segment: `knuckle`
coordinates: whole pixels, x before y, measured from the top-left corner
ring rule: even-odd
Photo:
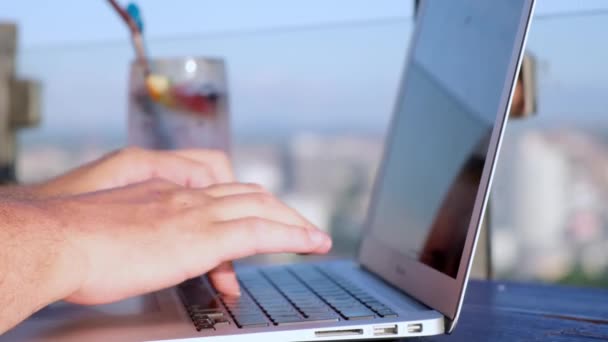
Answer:
[[[245,183],[244,185],[250,190],[256,192],[266,192],[265,188],[259,184],[255,183]]]
[[[257,203],[262,206],[267,206],[271,205],[275,203],[275,200],[273,196],[267,193],[260,193],[252,196],[253,200]]]
[[[214,164],[219,166],[218,167],[223,171],[221,172],[227,172],[231,174],[233,173],[233,166],[231,161],[229,157],[225,152],[220,150],[217,150],[212,152],[212,156],[211,158]]]
[[[141,183],[145,188],[155,192],[159,193],[165,190],[168,190],[176,188],[177,186],[176,184],[165,179],[157,177],[154,177]]]
[[[211,178],[213,177],[213,173],[211,168],[207,165],[203,164],[202,163],[199,167],[200,170],[205,177]]]
[[[207,165],[205,164],[193,164],[193,170],[196,170],[196,178],[205,184],[202,184],[208,186],[215,182],[215,176],[212,169]]]
[[[214,214],[215,215],[219,214],[222,208],[229,205],[229,203],[226,199],[213,197],[214,196],[206,196],[208,204],[207,202],[206,210],[210,213]]]
[[[210,150],[209,152],[212,159],[213,159],[217,162],[225,163],[229,163],[229,159],[227,155],[224,151],[220,150]]]
[[[194,201],[194,197],[191,191],[183,190],[176,190],[167,192],[166,196],[165,201],[170,207],[187,207],[192,205]]]
[[[144,154],[144,149],[138,147],[130,146],[116,150],[108,155],[108,159],[121,163],[121,162],[125,163],[130,162],[128,163],[136,162],[141,159]]]
[[[211,184],[203,188],[202,191],[207,195],[213,194],[215,191],[223,189],[222,188],[222,184],[214,183],[215,184]]]
[[[173,183],[165,179],[159,177],[155,177],[146,181],[147,184],[154,186],[160,186],[173,185]]]
[[[248,236],[253,237],[258,235],[258,233],[262,232],[266,224],[264,220],[258,217],[251,217],[246,219],[246,225],[245,225],[247,233]]]
[[[116,151],[116,155],[119,156],[125,156],[130,157],[137,156],[142,154],[144,150],[142,148],[134,146],[128,146],[130,147],[125,147]]]

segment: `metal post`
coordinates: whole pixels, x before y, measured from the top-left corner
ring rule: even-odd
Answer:
[[[414,18],[416,18],[418,14],[418,11],[420,6],[421,0],[414,0]]]
[[[41,90],[37,82],[17,79],[15,69],[17,38],[17,28],[15,24],[5,23],[0,23],[0,184],[15,183],[16,179],[15,165],[17,149],[16,135],[18,130],[35,125],[39,122],[40,116],[39,95]]]

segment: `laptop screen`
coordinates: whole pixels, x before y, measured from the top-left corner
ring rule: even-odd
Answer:
[[[374,207],[369,223],[372,236],[401,254],[421,262],[453,278],[457,275],[488,151],[489,144],[512,61],[512,55],[518,32],[524,1],[503,0],[497,1],[467,0],[463,1],[428,1],[424,19],[421,24],[405,79],[399,94],[391,135],[387,144],[388,148],[376,192]]]

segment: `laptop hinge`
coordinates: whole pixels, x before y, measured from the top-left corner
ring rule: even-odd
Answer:
[[[455,321],[451,319],[450,319],[444,315],[444,321],[445,325],[444,330],[446,334],[451,334],[455,326]]]

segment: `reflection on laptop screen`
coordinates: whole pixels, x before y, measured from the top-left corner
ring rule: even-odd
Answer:
[[[400,94],[393,130],[379,187],[371,224],[373,236],[385,244],[407,256],[418,260],[454,278],[457,274],[488,148],[489,141],[498,111],[522,9],[523,1],[503,0],[497,1],[468,0],[464,1],[429,1],[406,78]]]

